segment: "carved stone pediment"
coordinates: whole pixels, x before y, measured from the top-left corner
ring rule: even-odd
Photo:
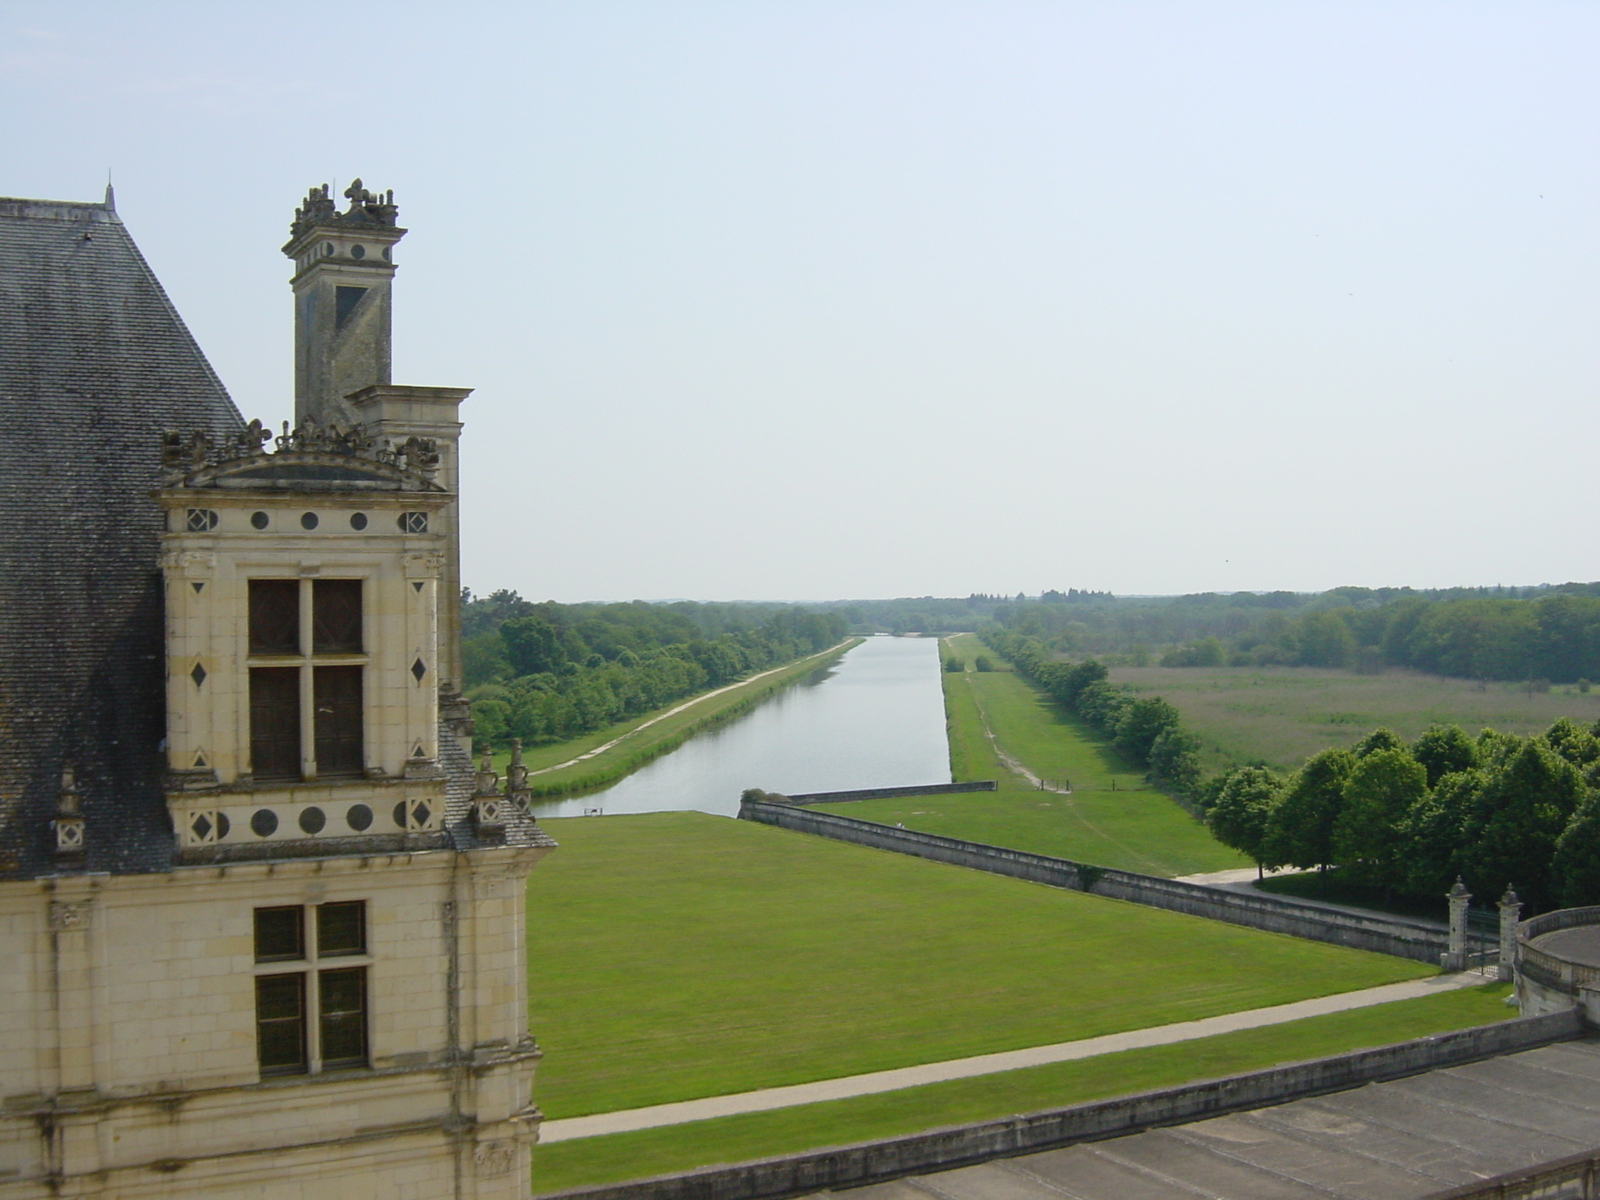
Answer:
[[[374,490],[444,492],[434,479],[441,460],[434,440],[412,436],[402,441],[377,441],[360,425],[347,429],[308,421],[291,431],[286,422],[276,439],[256,420],[244,432],[222,441],[205,432],[168,431],[162,438],[162,462],[168,487],[306,490]],[[264,447],[269,440],[276,446],[272,453]]]

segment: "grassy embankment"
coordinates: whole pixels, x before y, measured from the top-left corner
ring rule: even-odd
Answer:
[[[943,654],[963,660],[965,672],[942,672],[954,778],[960,781],[994,778],[1000,784],[997,792],[857,802],[827,808],[841,814],[951,836],[1155,875],[1174,876],[1250,866],[1247,859],[1217,842],[1203,825],[1143,779],[1143,770],[1127,762],[969,633],[945,639]],[[1071,795],[1042,791],[1002,763],[994,745],[1052,786],[1070,783]],[[980,652],[993,660],[996,670],[977,673],[971,665]],[[985,724],[995,733],[995,743],[986,736]]]
[[[564,795],[591,790],[613,783],[654,759],[676,748],[693,735],[733,719],[777,691],[834,662],[863,639],[853,637],[840,645],[728,686],[681,701],[575,739],[523,750],[523,762],[530,769],[529,788],[534,796]],[[493,759],[495,769],[503,774],[510,759],[508,747],[499,747]]]
[[[1263,762],[1280,771],[1294,770],[1309,756],[1331,746],[1348,746],[1381,725],[1410,740],[1434,723],[1459,724],[1471,734],[1485,726],[1523,735],[1542,731],[1562,715],[1586,725],[1600,718],[1600,689],[1586,694],[1567,687],[1529,695],[1526,688],[1515,684],[1476,682],[1395,669],[1369,675],[1334,669],[1275,667],[1247,668],[1147,668],[1112,668],[1110,680],[1146,695],[1161,695],[1181,711],[1183,721],[1203,742],[1202,758],[1208,773],[1246,762]]]
[[[547,822],[562,848],[533,871],[529,885],[531,1026],[545,1051],[534,1098],[552,1119],[801,1082],[1104,1034],[1351,990],[1430,973],[1420,964],[1269,934],[704,814],[665,813]],[[1469,992],[1160,1048],[784,1111],[563,1143],[535,1149],[535,1189],[544,1191],[998,1116],[1394,1040],[1509,1016],[1492,998]]]
[[[1301,1020],[1274,1027],[1225,1034],[1165,1047],[1126,1051],[1087,1059],[855,1098],[550,1145],[534,1150],[534,1193],[688,1170],[714,1163],[728,1163],[907,1134],[941,1126],[989,1120],[1274,1066],[1501,1020],[1510,1014],[1503,1001],[1510,985],[1488,984],[1420,999]]]

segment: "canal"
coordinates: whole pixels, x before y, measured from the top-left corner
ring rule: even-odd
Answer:
[[[535,802],[535,816],[577,816],[596,809],[609,814],[691,809],[727,816],[737,816],[740,793],[746,788],[795,793],[950,782],[937,639],[872,637],[827,667],[786,688],[727,725],[700,734],[607,789],[578,798]]]

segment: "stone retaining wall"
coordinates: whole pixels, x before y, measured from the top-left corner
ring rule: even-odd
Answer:
[[[997,783],[992,781],[984,781],[870,789],[790,795],[781,798],[798,805],[833,803],[885,798],[907,797],[996,791]]]
[[[1579,1036],[1582,1026],[1576,1010],[1547,1016],[1517,1019],[1398,1044],[1086,1104],[877,1141],[703,1169],[682,1174],[553,1193],[551,1200],[755,1200],[868,1184],[902,1176],[955,1167],[1261,1107],[1527,1049]]]
[[[1449,942],[1443,929],[1398,918],[1358,915],[1259,894],[1254,895],[1085,864],[768,802],[747,800],[741,804],[740,818],[948,863],[1280,933],[1387,954],[1437,965]]]
[[[1581,1153],[1550,1162],[1432,1194],[1426,1200],[1593,1200],[1600,1192],[1600,1149]]]

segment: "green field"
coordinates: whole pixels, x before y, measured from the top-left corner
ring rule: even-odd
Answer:
[[[958,781],[993,779],[1000,784],[996,792],[867,801],[825,807],[843,815],[1148,874],[1175,876],[1249,866],[1247,859],[1217,842],[1201,823],[1143,780],[1141,770],[1125,761],[1027,681],[1005,668],[983,673],[969,669],[961,673],[943,673],[953,774]],[[1001,749],[1049,785],[1071,785],[1071,795],[1041,791],[1003,764],[985,733],[986,721]],[[979,652],[987,654],[1002,668],[1005,664],[969,634],[946,640],[943,653],[969,665]]]
[[[545,1051],[535,1098],[550,1118],[560,1118],[800,1082],[1088,1037],[1336,993],[1429,974],[1420,964],[1250,930],[730,819],[685,812],[548,821],[562,848],[533,871],[529,885],[531,1027]]]
[[[533,1187],[535,1194],[905,1134],[946,1125],[988,1120],[1349,1051],[1505,1019],[1514,1014],[1503,1002],[1509,985],[1491,985],[1206,1038],[1170,1046],[1127,1051],[1071,1062],[1024,1069],[876,1095],[535,1147]]]
[[[534,796],[571,794],[612,784],[648,762],[676,748],[694,734],[733,719],[776,692],[833,662],[862,641],[855,637],[838,646],[724,688],[720,688],[564,742],[524,749],[523,761],[530,771],[529,784]],[[503,775],[510,760],[509,747],[500,747],[493,757],[494,769]]]
[[[1600,719],[1600,690],[1585,694],[1568,687],[1532,694],[1515,684],[1475,682],[1394,669],[1371,675],[1332,669],[1277,667],[1245,668],[1147,668],[1112,668],[1110,679],[1139,693],[1161,695],[1181,711],[1184,724],[1201,739],[1207,772],[1249,762],[1263,762],[1279,770],[1295,769],[1309,756],[1331,746],[1348,746],[1378,726],[1386,726],[1410,741],[1433,723],[1459,724],[1472,733],[1485,726],[1522,735],[1541,731],[1563,715],[1585,725]]]

